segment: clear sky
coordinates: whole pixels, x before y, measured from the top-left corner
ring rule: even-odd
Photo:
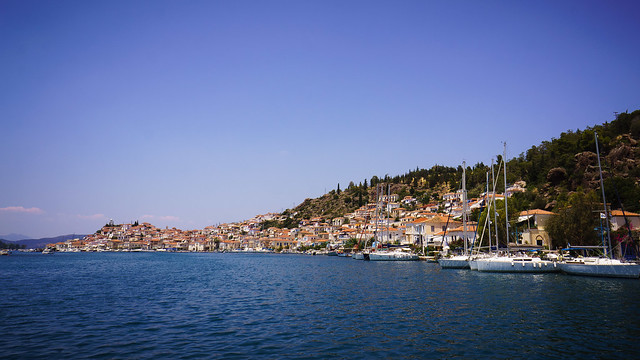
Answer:
[[[265,212],[279,212],[338,187],[378,176],[402,174],[417,167],[486,163],[502,151],[502,140],[508,143],[508,158],[568,130],[582,129],[614,119],[613,113],[640,109],[640,1],[474,1],[310,1],[136,1],[4,0],[0,2],[0,234],[18,233],[33,237],[94,232],[111,218],[118,223],[135,220],[184,229],[197,229],[223,222],[241,221]]]

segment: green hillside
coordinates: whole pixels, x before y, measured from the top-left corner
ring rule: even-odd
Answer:
[[[526,192],[515,194],[509,206],[515,211],[538,208],[555,211],[566,205],[572,193],[586,193],[599,189],[599,179],[594,132],[598,132],[605,187],[607,198],[613,209],[618,209],[622,206],[629,211],[640,211],[640,110],[619,114],[616,120],[582,130],[564,132],[557,137],[533,147],[507,162],[508,171],[507,180],[510,185],[520,180],[526,182]],[[373,177],[357,183],[353,182],[341,189],[342,185],[317,199],[307,199],[301,204],[286,213],[296,214],[295,218],[300,219],[319,216],[328,219],[344,215],[375,199],[375,188],[378,183],[390,184],[392,193],[400,194],[400,199],[408,195],[418,199],[418,205],[441,201],[443,193],[460,189],[463,166],[453,167],[437,165],[429,169],[416,169],[397,176]],[[466,168],[469,197],[477,196],[485,190],[486,173],[491,170],[487,164],[479,163]],[[504,181],[498,181],[498,192],[504,192]],[[496,161],[502,161],[499,154]]]

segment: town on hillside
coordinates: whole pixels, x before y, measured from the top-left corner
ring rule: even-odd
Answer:
[[[358,247],[371,246],[372,239],[377,239],[376,246],[387,244],[409,246],[418,252],[439,251],[461,241],[465,234],[461,219],[463,210],[463,190],[444,194],[439,202],[430,204],[419,204],[417,199],[409,196],[399,199],[397,194],[379,196],[378,203],[369,203],[343,216],[331,219],[316,217],[302,220],[294,228],[265,227],[266,223],[283,222],[293,215],[286,212],[282,214],[272,213],[256,216],[249,220],[206,227],[200,230],[182,230],[174,228],[159,228],[149,223],[115,224],[112,220],[95,233],[82,238],[46,245],[51,251],[180,251],[199,252],[222,251],[258,251],[297,252],[312,249],[340,249],[347,252]],[[519,232],[514,243],[508,245],[527,247],[533,249],[550,249],[550,240],[545,228],[545,223],[554,213],[539,209],[520,212],[517,222]],[[480,197],[467,200],[468,213],[485,208],[492,199],[492,193],[482,193]],[[469,222],[466,228],[466,239],[479,239],[477,222]],[[506,193],[509,198],[515,193],[524,191],[523,185],[517,183],[507,189]],[[614,212],[611,217],[614,230],[624,222],[621,215]],[[635,222],[640,222],[638,214],[626,213]],[[504,201],[504,194],[495,194],[495,200]]]

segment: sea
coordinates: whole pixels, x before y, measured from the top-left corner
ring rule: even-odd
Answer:
[[[370,262],[338,257],[276,254],[209,253],[138,253],[21,253],[0,257],[0,359],[437,359],[624,359],[640,357],[640,281],[631,279],[605,279],[552,274],[498,274],[442,269],[436,264],[424,262]]]

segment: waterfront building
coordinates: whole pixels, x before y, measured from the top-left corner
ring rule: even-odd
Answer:
[[[624,214],[622,210],[610,210],[611,224],[611,231],[615,231],[624,226],[625,224],[625,216],[632,229],[636,229],[640,228],[640,214],[625,211]]]
[[[521,228],[521,239],[517,241],[519,244],[527,246],[533,246],[550,249],[551,241],[549,236],[545,229],[547,223],[550,218],[555,215],[554,213],[539,209],[521,211],[517,222],[518,228]]]

